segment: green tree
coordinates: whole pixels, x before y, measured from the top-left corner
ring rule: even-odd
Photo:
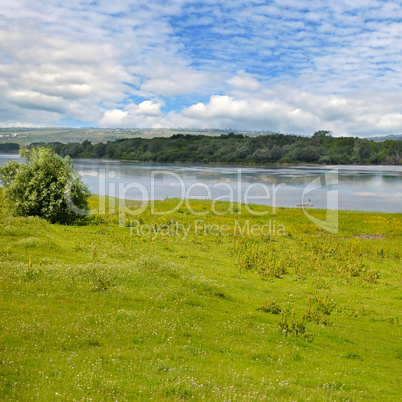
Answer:
[[[319,157],[319,153],[315,147],[311,146],[306,146],[308,147],[303,147],[294,149],[293,153],[293,159],[299,161],[314,162],[318,160],[320,156]]]
[[[104,156],[106,151],[106,144],[102,143],[99,143],[95,145],[94,150],[95,156],[99,158]]]
[[[332,132],[327,130],[318,130],[320,131],[316,131],[312,136],[312,138],[319,139],[327,138],[332,137]]]
[[[271,157],[271,155],[268,149],[266,148],[260,148],[262,149],[257,149],[253,154],[252,156],[253,160],[257,161],[258,162],[264,162],[268,161]]]
[[[18,216],[39,216],[53,223],[73,223],[81,212],[88,209],[87,199],[89,195],[89,190],[83,183],[79,175],[74,172],[72,163],[68,157],[64,160],[49,148],[40,147],[30,149],[22,148],[19,155],[26,158],[25,162],[10,161],[0,168],[0,181],[4,187],[4,199],[12,214]]]
[[[272,148],[271,153],[271,158],[274,160],[279,160],[284,154],[282,148],[276,145]]]
[[[369,157],[370,155],[370,142],[366,139],[357,139],[355,142],[354,147],[354,151],[360,161]]]

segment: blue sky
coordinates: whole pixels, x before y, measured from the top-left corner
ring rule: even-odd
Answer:
[[[402,1],[365,0],[343,1],[274,1],[206,0],[201,2],[189,0],[112,1],[62,0],[2,0],[0,11],[0,126],[43,126],[74,125],[108,127],[186,127],[267,130],[301,134],[310,134],[319,129],[332,130],[335,136],[350,135],[364,136],[402,133]]]

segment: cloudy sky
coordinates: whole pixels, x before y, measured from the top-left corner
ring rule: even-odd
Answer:
[[[319,129],[332,130],[335,136],[348,135],[366,136],[402,133],[402,1],[366,0],[276,0],[202,0],[113,0],[1,0],[0,13],[0,126],[178,127],[221,128],[280,131],[285,133],[310,134]]]

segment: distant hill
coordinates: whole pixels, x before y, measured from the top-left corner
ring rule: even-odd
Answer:
[[[157,137],[170,137],[176,134],[182,134],[216,136],[232,133],[246,135],[250,137],[255,137],[263,135],[274,134],[274,132],[267,130],[253,131],[225,129],[174,128],[170,129],[163,128],[155,129],[151,128],[137,129],[126,128],[122,129],[80,128],[61,127],[51,127],[47,128],[0,128],[0,144],[9,143],[17,143],[25,145],[36,143],[47,143],[60,142],[64,144],[89,140],[94,144],[102,142],[113,141],[120,139],[145,138],[151,139]]]
[[[180,128],[170,129],[112,129],[90,128],[66,128],[55,127],[51,128],[0,128],[0,143],[19,143],[24,145],[28,145],[34,143],[46,143],[57,142],[66,143],[81,142],[85,140],[89,140],[94,144],[102,142],[113,141],[119,139],[142,138],[169,137],[176,134],[199,134],[211,136],[226,134],[230,132],[246,134],[246,131],[232,130]],[[255,136],[272,133],[267,131],[261,131],[255,132],[251,131],[247,131],[247,136]]]
[[[157,137],[170,137],[176,134],[205,135],[208,136],[218,136],[231,133],[245,135],[249,137],[255,137],[276,134],[281,134],[268,130],[250,131],[246,130],[218,129],[175,128],[168,129],[164,128],[155,129],[151,128],[137,129],[133,128],[115,129],[58,127],[40,128],[0,128],[0,144],[15,143],[26,145],[37,143],[41,144],[58,142],[66,144],[75,142],[80,143],[86,140],[90,140],[94,144],[122,139],[146,138],[151,139]],[[402,141],[402,134],[394,135],[369,137],[368,139],[377,142],[388,140]],[[304,135],[297,135],[301,137],[311,137]]]
[[[368,139],[377,142],[382,142],[387,140],[402,141],[402,134],[399,134],[395,135],[379,136],[371,137],[366,138]]]

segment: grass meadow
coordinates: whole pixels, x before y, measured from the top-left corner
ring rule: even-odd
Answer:
[[[0,211],[0,400],[102,401],[107,400],[214,400],[218,401],[263,400],[316,401],[399,400],[402,394],[400,377],[402,362],[401,324],[402,286],[402,214],[339,212],[339,232],[331,235],[310,222],[300,209],[280,208],[266,216],[254,216],[241,205],[223,216],[211,214],[211,201],[191,201],[192,210],[204,215],[196,216],[183,206],[169,215],[153,215],[149,206],[138,216],[127,216],[123,224],[111,206],[111,198],[105,213],[91,215],[75,226],[52,225],[41,219],[11,217],[3,207]],[[156,201],[155,209],[160,212],[171,210],[179,200]],[[251,231],[253,225],[266,225],[263,232]],[[98,197],[90,198],[92,208],[98,207]],[[324,217],[325,211],[313,211],[317,217]],[[223,211],[229,206],[222,203],[217,206]]]

